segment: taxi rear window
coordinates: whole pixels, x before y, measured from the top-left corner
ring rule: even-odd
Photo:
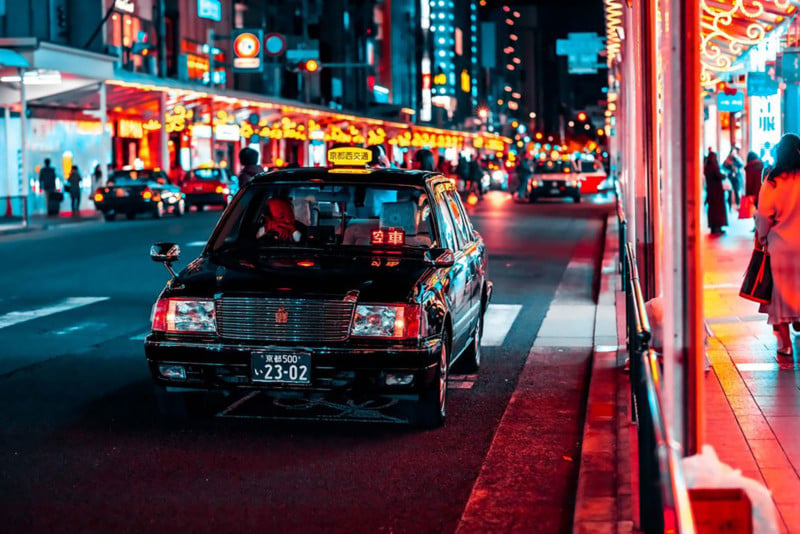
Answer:
[[[375,184],[348,183],[326,184],[310,182],[301,182],[262,184],[247,188],[223,219],[211,249],[218,250],[232,244],[250,247],[374,246],[377,238],[387,234],[391,230],[395,240],[390,244],[400,247],[430,247],[433,241],[429,201],[425,190],[416,187]]]
[[[195,169],[190,172],[190,178],[198,180],[225,180],[226,178],[225,174],[219,169],[213,168],[203,168],[199,169]]]
[[[114,171],[108,180],[109,185],[125,186],[141,184],[145,182],[151,182],[166,183],[166,179],[163,173],[150,170],[121,170],[117,171]]]

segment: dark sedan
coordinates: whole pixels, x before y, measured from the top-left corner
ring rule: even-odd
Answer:
[[[99,187],[95,192],[93,198],[97,210],[102,212],[106,220],[114,220],[118,214],[123,214],[129,219],[135,218],[137,214],[143,213],[151,215],[155,218],[160,218],[168,212],[181,217],[185,212],[185,200],[179,187],[169,183],[166,175],[163,171],[143,169],[145,170],[117,170],[112,173],[105,187]]]
[[[222,216],[201,255],[168,281],[153,309],[152,332],[145,341],[145,353],[164,408],[180,405],[179,397],[191,391],[258,392],[277,398],[334,395],[351,398],[400,399],[411,408],[408,419],[421,427],[437,427],[445,421],[448,370],[458,358],[469,371],[478,371],[484,313],[493,288],[487,277],[487,256],[482,238],[473,228],[456,190],[447,178],[435,172],[374,169],[357,166],[284,170],[260,175],[242,189]],[[177,244],[154,244],[151,257],[170,266],[178,257]],[[328,156],[341,163],[338,157],[361,155],[358,149],[333,149]]]

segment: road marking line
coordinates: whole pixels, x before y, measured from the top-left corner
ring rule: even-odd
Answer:
[[[195,241],[187,243],[186,243],[185,247],[202,247],[206,245],[206,241]]]
[[[6,328],[17,324],[82,307],[107,300],[111,297],[72,297],[58,303],[42,307],[24,311],[16,311],[0,316],[0,329]]]
[[[54,335],[65,335],[69,334],[92,327],[99,326],[106,326],[102,323],[87,321],[88,322],[79,323],[75,325],[68,327],[64,329],[53,332]]]
[[[458,381],[456,382],[448,382],[448,389],[472,389],[476,382],[466,381]]]
[[[143,333],[130,337],[130,340],[135,341],[142,341],[146,339],[146,337],[152,332],[149,330]]]
[[[779,369],[779,365],[777,363],[761,362],[761,363],[758,362],[754,363],[736,363],[737,368],[741,371],[775,371]]]
[[[522,308],[522,305],[500,304],[490,304],[484,316],[484,330],[481,342],[481,346],[488,347],[502,346],[507,336]]]

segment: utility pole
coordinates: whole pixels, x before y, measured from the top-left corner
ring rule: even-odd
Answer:
[[[156,7],[155,6],[156,14],[157,52],[158,56],[158,74],[162,77],[167,77],[166,46],[166,34],[165,11],[165,0],[157,0]]]

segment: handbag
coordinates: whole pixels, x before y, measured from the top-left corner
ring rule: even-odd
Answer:
[[[754,197],[751,195],[747,195],[741,198],[739,209],[738,219],[750,219],[755,215],[755,210]]]
[[[763,304],[768,304],[771,300],[773,285],[773,280],[771,268],[770,256],[766,249],[760,249],[756,248],[753,251],[750,262],[745,273],[743,282],[739,294],[742,298]]]

